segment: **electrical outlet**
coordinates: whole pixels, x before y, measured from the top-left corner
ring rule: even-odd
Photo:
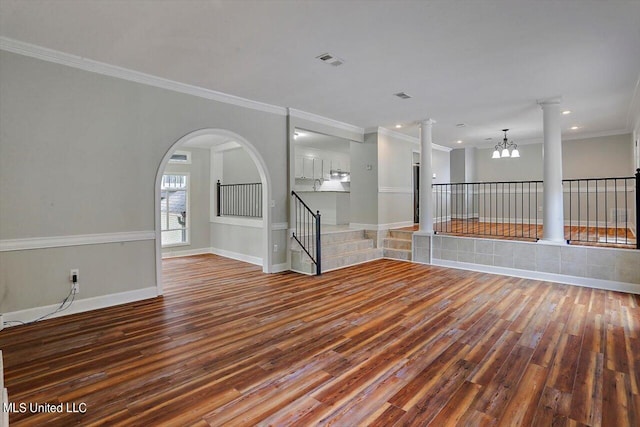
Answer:
[[[72,286],[71,290],[73,294],[75,294],[79,293],[79,269],[71,269],[70,272],[69,280],[71,281],[71,286]],[[75,280],[74,282],[74,278],[75,276]]]
[[[278,252],[279,248],[277,244],[274,244],[273,246],[273,250],[274,252]]]

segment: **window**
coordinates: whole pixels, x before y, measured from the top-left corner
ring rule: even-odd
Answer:
[[[188,174],[166,174],[162,176],[161,189],[161,205],[160,209],[161,223],[161,239],[162,247],[185,245],[189,245],[189,228],[190,222],[188,205],[189,195]]]
[[[170,165],[171,164],[191,164],[191,152],[185,151],[178,151],[174,152],[169,160]]]

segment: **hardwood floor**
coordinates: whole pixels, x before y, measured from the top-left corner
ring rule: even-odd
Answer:
[[[265,276],[258,267],[211,255],[164,260],[165,297],[0,331],[0,345],[5,355],[5,378],[11,402],[87,403],[86,413],[11,414],[11,426],[73,425],[336,425],[340,426],[445,425],[571,425],[640,426],[640,298],[634,295],[387,260],[375,261],[315,277],[286,273]]]

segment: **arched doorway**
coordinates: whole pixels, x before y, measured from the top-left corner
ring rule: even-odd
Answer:
[[[272,247],[270,202],[272,190],[270,177],[264,160],[254,145],[241,136],[229,130],[209,128],[194,131],[183,136],[172,145],[163,158],[157,170],[154,189],[155,195],[154,201],[155,225],[156,278],[157,292],[159,296],[163,293],[162,284],[162,255],[160,207],[161,195],[161,185],[162,177],[168,163],[175,151],[188,142],[209,137],[214,138],[220,143],[235,142],[245,149],[255,164],[261,179],[263,189],[262,196],[263,215],[262,220],[262,235],[263,239],[262,250],[262,262],[263,272],[271,273],[272,257],[270,248]]]

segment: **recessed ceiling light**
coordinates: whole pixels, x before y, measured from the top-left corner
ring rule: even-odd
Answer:
[[[569,129],[574,130],[576,130],[580,128],[577,126],[573,126]]]
[[[402,128],[402,125],[401,124],[397,124],[396,123],[395,128]]]
[[[397,92],[399,93],[395,93],[394,95],[402,99],[409,99],[413,97],[404,92]]]
[[[461,140],[457,140],[457,143],[460,144],[464,141]]]
[[[463,123],[459,123],[455,125],[457,127],[462,128],[460,127],[464,127],[467,125]]]
[[[571,111],[570,110],[566,110],[561,112],[563,113],[561,114],[566,115],[571,114]]]

